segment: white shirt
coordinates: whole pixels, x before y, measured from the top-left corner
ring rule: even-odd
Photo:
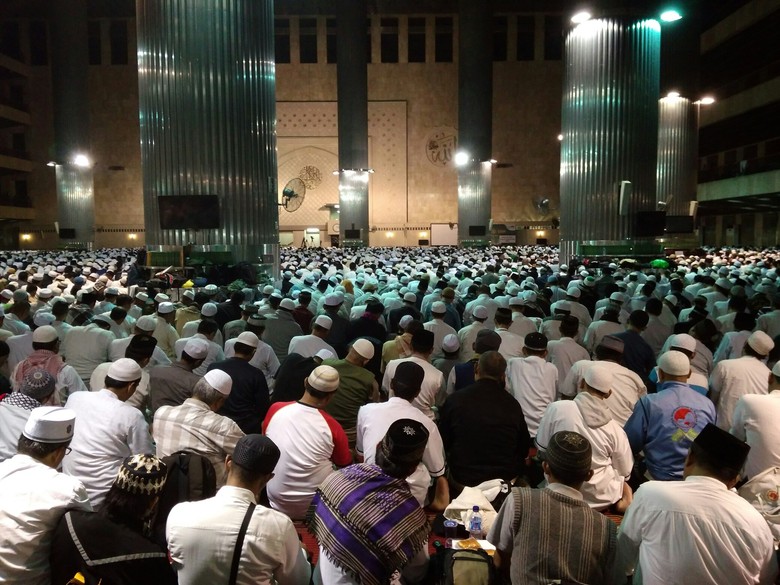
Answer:
[[[498,351],[507,361],[513,358],[523,357],[524,338],[511,332],[508,329],[496,327],[495,331],[501,338],[501,342]]]
[[[487,294],[481,294],[474,300],[469,302],[464,309],[463,319],[464,323],[471,324],[473,311],[478,306],[484,306],[488,312],[488,316],[485,322],[486,327],[490,329],[494,327],[493,322],[498,305],[498,303]]]
[[[320,350],[324,349],[330,351],[334,357],[337,356],[336,350],[323,339],[315,335],[311,334],[310,335],[296,336],[292,338],[288,347],[288,355],[292,353],[297,353],[305,357],[314,357]]]
[[[27,358],[34,350],[32,343],[32,332],[29,331],[20,335],[16,335],[9,337],[6,341],[10,350],[7,363],[9,370],[13,371],[19,362]]]
[[[584,336],[584,345],[589,352],[593,354],[603,338],[609,335],[613,335],[625,331],[624,325],[610,321],[602,320],[598,320],[591,323],[588,327]]]
[[[524,358],[515,358],[508,360],[506,374],[507,388],[521,406],[530,436],[535,437],[542,417],[548,405],[555,400],[558,388],[558,371],[556,367],[537,356],[529,356]]]
[[[109,361],[109,349],[111,342],[116,339],[111,332],[102,329],[93,323],[86,326],[75,326],[67,334],[61,344],[60,353],[85,382],[90,378],[95,367],[104,362]]]
[[[139,409],[142,413],[149,405],[149,373],[144,369],[141,370],[141,380],[134,394],[124,403]],[[105,388],[105,379],[113,362],[106,362],[96,367],[90,379],[90,391],[97,392]]]
[[[26,455],[18,454],[0,464],[0,492],[2,496],[0,507],[0,569],[0,576],[3,582],[21,585],[40,585],[49,583],[49,560],[53,533],[60,519],[66,511],[73,509],[90,511],[91,507],[84,487],[81,482],[50,467]]]
[[[745,475],[750,478],[773,466],[780,466],[780,407],[780,390],[775,390],[766,395],[744,395],[738,401],[735,408],[730,433],[751,446],[745,466]]]
[[[260,339],[255,352],[249,363],[264,374],[269,389],[273,388],[274,378],[279,367],[280,363],[276,355],[271,347]],[[235,338],[225,342],[225,347],[224,351],[225,359],[229,359],[235,356],[234,346],[237,341]]]
[[[563,337],[559,340],[554,340],[549,342],[547,346],[547,361],[554,365],[558,371],[558,381],[565,380],[573,364],[581,360],[589,360],[590,356],[587,350],[578,343],[573,338],[567,337]]]
[[[442,372],[425,360],[413,355],[409,357],[390,361],[386,367],[382,383],[382,388],[389,396],[393,396],[390,383],[394,376],[396,369],[400,363],[408,361],[414,362],[422,367],[424,371],[424,376],[421,391],[411,404],[417,408],[430,419],[434,419],[434,414],[433,407],[438,404],[443,400],[445,383]]]
[[[776,309],[763,315],[759,316],[757,320],[756,329],[766,332],[773,339],[778,335],[780,335],[780,309]]]
[[[194,374],[201,376],[205,375],[209,367],[212,363],[225,360],[225,356],[221,346],[210,340],[204,334],[196,333],[192,338],[202,339],[208,342],[209,348],[206,357],[201,365],[193,370]],[[183,351],[186,344],[191,338],[186,338],[182,337],[175,342],[174,347],[176,360],[180,360]]]
[[[190,337],[194,336],[197,332],[200,323],[202,319],[196,319],[198,320],[189,321],[183,325],[181,333],[181,337]],[[213,341],[222,347],[224,347],[224,339],[221,331],[217,330]]]
[[[115,361],[125,357],[125,352],[130,343],[132,336],[112,341],[109,347],[109,361]],[[151,359],[147,367],[150,368],[156,365],[170,365],[172,362],[161,348],[156,345],[153,351]]]
[[[249,505],[255,502],[255,497],[249,490],[232,486],[223,486],[212,499],[177,504],[171,511],[167,521],[166,534],[173,567],[177,571],[179,585],[195,585],[228,583],[236,537]],[[297,585],[308,583],[311,571],[292,522],[284,514],[262,506],[257,506],[249,523],[240,558],[237,585]]]
[[[457,335],[457,331],[452,327],[440,319],[434,319],[423,324],[426,330],[434,333],[434,342],[433,351],[430,358],[434,359],[444,357],[444,353],[442,348],[442,344],[445,337],[450,334]]]
[[[114,393],[106,389],[95,392],[78,392],[70,396],[65,406],[76,412],[75,434],[70,446],[72,450],[63,460],[63,471],[81,480],[84,484],[93,506],[97,507],[101,504],[114,481],[124,458],[134,454],[153,453],[152,442],[147,423],[139,410],[120,401]]]
[[[746,342],[751,335],[751,331],[730,331],[725,333],[713,357],[713,362],[716,364],[724,360],[737,358],[741,356]]]
[[[398,420],[406,418],[418,421],[425,426],[429,433],[428,441],[421,461],[414,473],[407,478],[412,494],[423,507],[432,478],[442,476],[445,471],[444,447],[438,428],[435,423],[407,400],[397,397],[393,397],[384,403],[373,403],[362,406],[358,412],[357,425],[356,452],[364,457],[365,464],[376,464],[376,447],[381,442],[392,423]]]
[[[773,539],[766,522],[748,502],[726,488],[725,484],[716,479],[703,476],[689,476],[682,482],[649,481],[639,488],[622,521],[618,538],[615,568],[615,583],[622,583],[638,561],[641,580],[634,576],[634,582],[646,585],[681,585],[772,584],[776,571]]]
[[[158,341],[157,347],[161,348],[168,358],[173,358],[175,355],[175,342],[180,339],[180,337],[174,326],[166,322],[166,321],[163,317],[157,316],[157,326],[151,335]]]
[[[9,331],[14,335],[20,335],[30,331],[30,327],[15,315],[11,313],[5,313],[2,329]]]
[[[476,355],[473,349],[473,345],[476,340],[478,334],[482,329],[486,329],[486,325],[483,323],[475,320],[473,323],[462,328],[457,333],[461,348],[460,351],[460,358],[462,362],[466,362],[473,358]]]
[[[521,313],[515,311],[512,316],[512,323],[508,329],[508,331],[517,335],[524,339],[527,334],[538,331],[538,322],[527,317]]]
[[[710,391],[711,397],[717,408],[717,426],[722,429],[727,430],[731,429],[734,410],[740,397],[747,394],[767,394],[770,374],[769,368],[762,362],[751,356],[744,356],[739,358],[722,361],[717,365],[710,378]]]

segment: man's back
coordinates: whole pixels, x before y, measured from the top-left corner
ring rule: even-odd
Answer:
[[[710,379],[711,396],[717,407],[718,420],[717,426],[728,431],[731,427],[734,410],[740,397],[749,394],[767,394],[770,370],[764,363],[751,356],[744,356],[739,358],[721,361],[716,367]]]
[[[178,406],[191,396],[193,387],[202,378],[178,363],[168,365],[160,365],[153,367],[150,371],[150,402],[152,414],[162,406]]]
[[[556,367],[537,356],[530,356],[523,358],[515,358],[508,361],[507,368],[507,385],[510,392],[522,407],[531,437],[535,436],[539,423],[548,405],[555,400],[558,386],[558,372]]]
[[[245,434],[254,433],[259,433],[262,421],[270,405],[269,392],[264,375],[256,368],[243,359],[235,357],[210,365],[209,370],[218,369],[226,372],[232,378],[232,389],[224,406],[220,409],[219,414],[226,416],[234,420]]]

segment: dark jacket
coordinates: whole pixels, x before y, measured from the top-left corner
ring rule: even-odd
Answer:
[[[245,434],[256,433],[262,433],[261,426],[270,405],[269,391],[265,377],[262,372],[241,358],[234,357],[223,361],[213,363],[209,366],[208,371],[218,369],[226,372],[232,378],[232,389],[224,406],[220,409],[219,414],[232,418]]]

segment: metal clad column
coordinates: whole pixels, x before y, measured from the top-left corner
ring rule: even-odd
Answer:
[[[338,108],[338,152],[340,169],[339,180],[339,203],[340,241],[344,243],[369,245],[369,207],[368,200],[369,186],[368,135],[367,34],[366,23],[367,15],[366,0],[338,0],[336,5],[337,27],[337,80]],[[346,230],[360,230],[360,238],[346,238]]]
[[[459,0],[458,38],[458,150],[468,154],[470,161],[458,168],[458,237],[460,242],[479,240],[487,242],[490,235],[488,229],[491,216],[491,191],[492,165],[488,162],[492,157],[493,47],[493,0],[478,2],[471,0]],[[470,236],[470,226],[475,226],[479,229],[484,228],[484,236]]]
[[[659,201],[669,201],[666,210],[668,215],[690,215],[690,202],[696,200],[697,192],[698,133],[698,120],[699,106],[688,99],[680,97],[666,97],[659,100],[659,121],[657,171],[657,197]]]
[[[189,242],[232,253],[234,260],[262,264],[278,264],[278,216],[276,176],[274,21],[272,0],[137,0],[139,92],[146,237],[148,246],[181,245]],[[158,195],[219,195],[221,213],[220,228],[208,230],[162,230],[159,225]]]
[[[655,177],[657,148],[660,53],[660,25],[654,20],[596,19],[576,26],[567,36],[565,50],[565,74],[562,119],[561,194],[561,255],[567,260],[578,253],[579,245],[585,242],[620,244],[632,239],[635,212],[655,209]],[[624,180],[632,182],[632,194],[628,202],[628,215],[619,215],[620,182]]]
[[[95,232],[93,171],[91,159],[88,166],[81,167],[73,164],[76,154],[82,154],[90,158],[88,75],[87,11],[86,0],[63,0],[50,3],[51,59],[52,87],[55,141],[54,158],[56,164],[56,183],[58,210],[58,220],[60,228],[75,229],[75,239],[60,240],[62,244],[75,245],[89,248],[93,245]]]

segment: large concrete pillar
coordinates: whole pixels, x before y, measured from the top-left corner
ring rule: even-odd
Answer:
[[[561,195],[561,254],[566,259],[579,253],[583,246],[593,242],[605,247],[632,244],[636,212],[655,210],[660,48],[660,27],[658,21],[615,18],[590,20],[573,28],[567,36],[565,47],[565,74],[562,119]],[[632,185],[624,190],[625,214],[620,214],[620,187],[622,181],[629,181]]]
[[[169,245],[194,244],[193,252],[218,263],[249,262],[256,266],[258,281],[271,277],[278,262],[278,211],[275,115],[274,13],[272,0],[137,0],[137,11],[140,118],[146,237],[150,251]],[[203,229],[161,229],[158,197],[217,195],[219,202],[219,227]]]
[[[95,227],[93,165],[90,149],[88,74],[87,11],[87,0],[61,0],[50,4],[50,27],[52,88],[55,142],[53,152],[53,158],[56,165],[57,215],[60,233],[60,245],[91,248],[94,242]]]
[[[493,52],[493,0],[478,2],[471,0],[459,0],[458,39],[458,151],[465,154],[463,163],[458,166],[458,239],[463,244],[486,244],[490,241],[489,225],[491,217],[492,150]]]
[[[659,119],[657,161],[657,201],[667,202],[666,211],[668,215],[689,215],[691,202],[696,200],[697,192],[698,134],[698,119],[699,105],[684,97],[667,96],[659,100]]]
[[[337,83],[338,105],[338,132],[340,227],[340,240],[342,244],[356,246],[369,244],[369,201],[368,118],[366,0],[336,0],[337,31]]]

